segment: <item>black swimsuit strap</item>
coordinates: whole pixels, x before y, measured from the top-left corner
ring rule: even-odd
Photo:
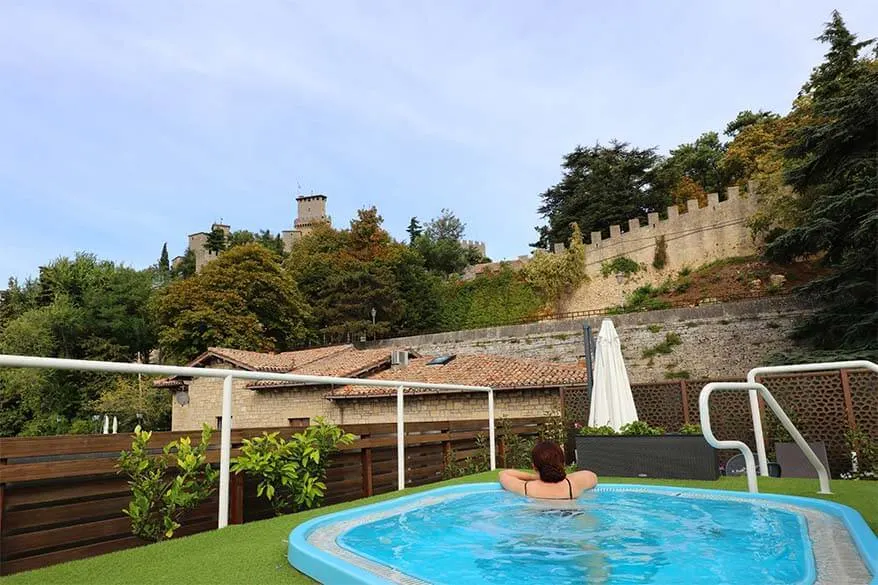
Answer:
[[[565,477],[566,482],[567,480],[569,491],[569,496],[571,500],[574,499],[573,496],[572,489],[572,485],[569,479],[570,478]]]
[[[524,484],[524,494],[527,495],[527,485],[529,482],[530,481],[525,481]]]

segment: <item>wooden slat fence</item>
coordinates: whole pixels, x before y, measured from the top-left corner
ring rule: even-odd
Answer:
[[[130,491],[125,478],[115,473],[119,452],[130,447],[131,436],[123,434],[111,435],[78,435],[0,439],[0,574],[4,575],[146,544],[130,534],[130,520],[120,512],[128,504]],[[335,455],[328,470],[326,505],[397,490],[396,423],[346,425],[344,429],[358,437],[354,443]],[[447,455],[453,452],[458,460],[474,453],[476,436],[488,434],[487,420],[406,423],[406,486],[417,486],[441,480]],[[230,489],[230,524],[272,517],[272,510],[265,500],[256,497],[255,482],[232,473]],[[217,495],[186,516],[177,535],[188,535],[217,528]],[[268,432],[295,433],[296,427],[232,429],[232,458],[240,452],[241,440]],[[512,432],[529,436],[538,434],[543,418],[510,419]],[[154,432],[150,445],[157,448],[186,435],[200,441],[200,432]],[[220,434],[213,433],[207,458],[218,465]]]

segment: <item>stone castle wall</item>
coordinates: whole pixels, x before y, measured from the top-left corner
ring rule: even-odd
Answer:
[[[667,219],[660,219],[658,212],[649,214],[645,226],[637,219],[631,219],[626,226],[612,225],[609,238],[602,238],[601,232],[591,232],[586,245],[586,270],[589,280],[560,304],[560,312],[595,310],[619,305],[624,297],[640,286],[647,284],[659,284],[685,267],[694,268],[716,260],[756,254],[758,247],[745,222],[756,210],[756,197],[742,195],[737,187],[727,189],[727,198],[721,202],[717,193],[708,194],[706,207],[699,207],[697,200],[689,200],[682,214],[675,205],[667,209]],[[602,276],[601,269],[603,264],[621,257],[627,257],[641,265],[642,270],[625,278],[622,283],[618,283],[614,275]],[[499,269],[501,262],[468,267],[464,279],[474,278],[479,273]],[[663,236],[666,249],[666,265],[660,269],[653,268],[656,249]],[[530,257],[524,256],[507,263],[512,269],[518,269],[527,263]],[[564,244],[556,244],[552,250],[557,253],[564,250]],[[755,185],[747,190],[754,194]]]
[[[663,381],[675,373],[688,372],[692,378],[740,378],[751,368],[762,364],[767,354],[793,348],[788,336],[795,322],[810,310],[805,301],[795,297],[767,297],[757,299],[687,308],[624,314],[611,317],[620,337],[626,365],[632,383]],[[379,347],[408,347],[424,355],[461,354],[491,354],[563,362],[575,362],[584,356],[583,323],[591,324],[594,336],[600,329],[602,316],[583,320],[553,321],[433,334],[377,341],[371,345]],[[642,353],[664,341],[669,333],[677,333],[681,341],[669,354],[644,357]]]

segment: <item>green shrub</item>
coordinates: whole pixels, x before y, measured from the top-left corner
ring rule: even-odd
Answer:
[[[572,293],[582,283],[588,279],[585,268],[586,252],[579,227],[572,223],[572,234],[567,249],[561,254],[550,253],[543,251],[537,251],[529,262],[525,264],[521,272],[528,283],[539,292],[544,302],[549,303],[558,303],[564,295]]]
[[[335,425],[327,423],[321,418],[317,418],[315,424],[285,439],[276,432],[244,440],[239,457],[234,460],[231,470],[237,473],[244,473],[258,480],[256,496],[268,499],[276,515],[310,509],[319,505],[324,495],[326,487],[324,481],[330,455],[336,451],[338,445],[347,445],[353,443],[354,437]]]
[[[658,333],[663,329],[662,325],[658,324],[651,324],[648,326],[648,330],[652,333]]]
[[[681,434],[688,435],[703,435],[700,425],[696,424],[687,423],[682,426],[679,431]]]
[[[131,530],[134,535],[147,540],[158,541],[171,538],[179,526],[183,515],[205,501],[216,489],[218,472],[208,463],[205,455],[212,431],[206,424],[202,429],[201,443],[194,448],[189,437],[183,437],[164,446],[161,455],[151,456],[147,447],[153,433],[144,431],[138,425],[134,432],[131,450],[122,452],[118,461],[118,468],[129,476],[132,498],[127,508],[122,510],[131,520]]]
[[[582,436],[612,436],[617,434],[615,430],[609,426],[594,427],[584,426],[579,429],[578,434]]]
[[[633,274],[639,272],[641,269],[641,265],[629,258],[624,256],[620,256],[613,259],[605,261],[601,263],[601,273],[604,278],[620,273],[627,275]]]
[[[682,279],[675,285],[674,290],[675,292],[680,293],[687,291],[691,287],[692,283],[688,276]]]
[[[664,294],[662,290],[655,287],[650,284],[646,284],[636,289],[627,297],[622,311],[627,312],[666,309],[671,305],[669,303],[656,298],[660,294]]]
[[[660,270],[667,264],[667,243],[664,235],[657,237],[656,242],[654,256],[652,265],[655,269]]]
[[[664,374],[665,379],[678,379],[687,380],[691,378],[691,373],[686,370],[681,370],[679,371],[669,371]]]
[[[850,452],[856,454],[856,459],[852,461],[852,467],[850,473],[842,474],[842,477],[846,479],[861,479],[878,480],[878,445],[869,435],[858,429],[859,430],[850,430],[845,433],[845,438]]]
[[[674,346],[680,345],[682,341],[679,335],[675,332],[668,332],[665,337],[666,340],[652,347],[643,350],[642,355],[643,358],[650,358],[659,355],[664,355],[672,353]]]
[[[478,435],[475,440],[476,446],[476,453],[462,460],[458,460],[456,451],[453,449],[449,450],[444,462],[443,471],[442,475],[444,479],[452,479],[458,477],[484,472],[490,470],[490,458],[489,439],[484,435]],[[507,463],[507,468],[512,466]],[[529,462],[526,467],[530,467]]]
[[[624,425],[620,429],[620,434],[628,436],[656,436],[665,434],[665,430],[660,427],[652,427],[647,423],[643,421],[635,421]]]
[[[678,276],[682,278],[687,277],[692,273],[692,269],[687,266],[685,266],[679,271]]]

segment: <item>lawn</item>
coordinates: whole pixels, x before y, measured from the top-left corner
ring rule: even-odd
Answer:
[[[396,497],[399,491],[358,501],[210,532],[10,576],[0,579],[3,585],[61,585],[113,583],[139,585],[146,583],[176,585],[246,583],[297,585],[314,582],[290,567],[286,558],[288,533],[297,525],[320,514]],[[760,490],[765,492],[824,498],[848,505],[858,510],[874,530],[878,532],[878,482],[833,481],[832,488],[835,492],[832,496],[817,496],[817,480],[759,478]],[[602,483],[638,483],[746,491],[746,480],[742,476],[711,481],[684,481],[602,478]],[[496,473],[489,472],[404,491],[409,494],[445,485],[496,480]]]

